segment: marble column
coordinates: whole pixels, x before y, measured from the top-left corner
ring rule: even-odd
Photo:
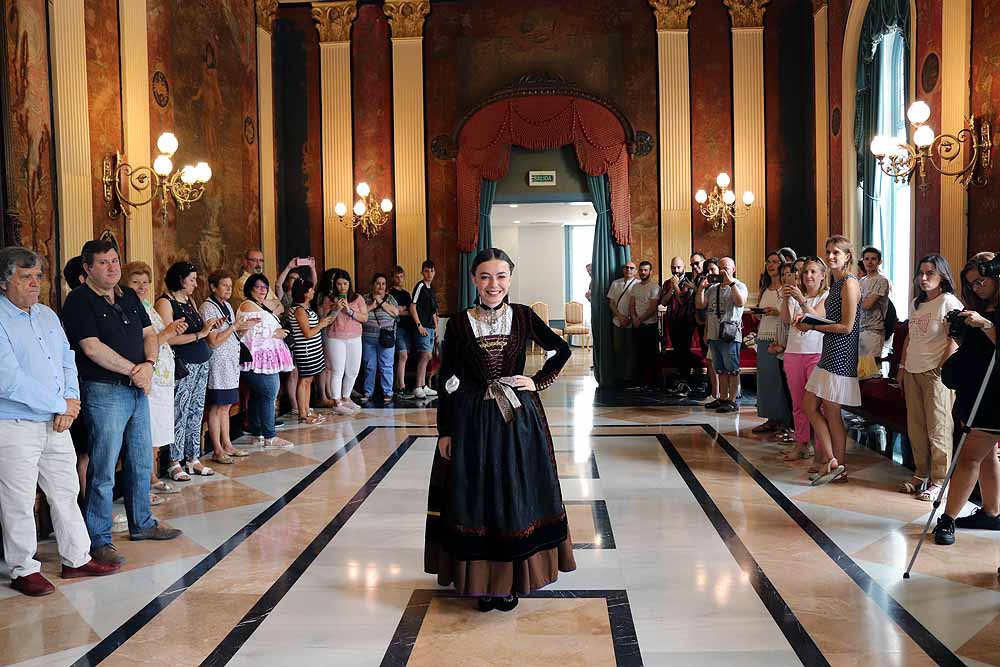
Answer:
[[[93,222],[92,187],[102,187],[91,172],[90,133],[87,89],[85,9],[83,0],[49,0],[48,4],[55,148],[57,197],[57,216],[60,244],[60,260],[63,262],[79,254],[83,244],[93,238],[94,229]]]
[[[353,177],[353,127],[352,122],[350,34],[352,25],[357,15],[356,0],[312,3],[312,14],[319,32],[322,123],[321,129],[322,141],[324,246],[324,266],[328,268],[344,268],[354,275],[355,271],[353,230],[340,222],[334,211],[337,202],[342,202],[348,207],[348,216],[355,200]]]
[[[427,256],[426,180],[425,171],[423,52],[423,23],[430,10],[430,3],[426,0],[384,0],[384,10],[389,20],[392,33],[393,67],[393,106],[396,251],[397,262],[411,278],[420,274],[420,265]]]
[[[118,3],[122,92],[123,150],[132,165],[151,165],[150,109],[149,104],[150,91],[147,26],[147,0],[132,0]],[[125,232],[128,261],[144,261],[155,270],[153,238],[152,205],[134,208],[127,218]],[[153,284],[158,284],[154,275]]]
[[[257,80],[258,102],[258,142],[260,183],[259,192],[261,250],[265,259],[266,273],[271,281],[276,280],[278,273],[276,218],[276,180],[274,124],[272,35],[278,0],[256,0],[257,29]]]
[[[965,125],[970,112],[971,38],[972,0],[948,0],[946,10],[942,12],[941,95],[941,128],[934,128],[937,133],[945,132],[955,134]],[[953,177],[943,177],[941,181],[940,218],[940,252],[947,260],[956,274],[964,267],[968,254],[968,200],[966,188]],[[967,158],[967,151],[963,143],[961,153],[953,164],[963,165]]]
[[[830,235],[829,217],[830,177],[830,154],[829,135],[830,131],[829,104],[829,92],[828,41],[829,9],[828,0],[813,0],[814,10],[814,102],[815,109],[816,221],[816,252],[820,257],[824,252],[825,239]]]
[[[732,47],[734,156],[733,189],[737,197],[737,207],[742,208],[743,191],[753,191],[756,201],[735,223],[735,249],[737,272],[747,285],[754,300],[757,289],[755,277],[763,265],[766,248],[766,180],[764,118],[763,25],[765,6],[771,0],[724,0],[732,20]]]
[[[657,21],[659,90],[659,130],[661,262],[660,275],[668,275],[671,258],[677,256],[683,257],[686,263],[693,247],[691,194],[691,122],[690,75],[688,21],[696,0],[649,0]]]

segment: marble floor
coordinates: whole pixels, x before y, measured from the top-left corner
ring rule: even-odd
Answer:
[[[853,445],[849,455],[850,483],[813,488],[806,481],[806,463],[784,463],[779,446],[749,433],[760,422],[751,406],[734,415],[718,415],[693,406],[596,407],[588,359],[577,352],[558,383],[543,393],[579,568],[523,601],[513,613],[481,613],[424,574],[422,552],[427,481],[435,445],[433,408],[372,409],[318,426],[288,428],[283,434],[296,445],[289,451],[261,452],[189,483],[155,512],[162,522],[183,529],[183,538],[165,543],[116,541],[129,562],[120,574],[102,579],[61,581],[53,542],[40,544],[39,556],[58,591],[49,597],[32,600],[0,585],[0,664],[38,667],[62,665],[257,665],[307,667],[322,665],[680,665],[689,667],[816,665],[1000,665],[1000,534],[962,530],[952,548],[926,544],[909,580],[900,577],[931,506],[893,492],[907,472],[881,455]]]

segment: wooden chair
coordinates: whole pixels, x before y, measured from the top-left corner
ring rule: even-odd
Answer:
[[[563,336],[562,330],[551,327],[550,322],[548,305],[543,302],[535,302],[530,305],[531,310],[559,336]],[[531,350],[534,352],[537,346],[533,341]]]
[[[585,324],[583,306],[580,302],[572,301],[565,304],[565,328],[563,334],[568,343],[570,337],[575,335],[582,336],[582,345],[585,350],[591,348],[591,333],[589,327]]]

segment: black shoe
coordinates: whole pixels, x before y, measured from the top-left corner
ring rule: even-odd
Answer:
[[[625,389],[629,392],[640,392],[645,391],[644,387],[640,385],[633,385],[635,386],[630,386]]]
[[[716,399],[711,402],[703,406],[707,410],[716,410],[725,403],[720,399]]]
[[[477,599],[478,610],[481,612],[487,612],[493,610],[495,607],[495,600],[497,599],[487,596],[482,596]]]
[[[493,598],[493,604],[496,609],[504,612],[508,612],[514,609],[518,604],[518,596],[512,593],[510,596],[503,598]]]
[[[939,545],[952,545],[955,541],[955,520],[944,513],[938,520],[937,525],[934,531],[934,535],[935,543]]]
[[[739,411],[737,404],[733,401],[725,401],[717,408],[716,412],[724,414],[731,413],[735,413]]]
[[[278,419],[276,419],[274,423],[275,428],[279,428],[285,426],[285,424],[284,420]]]
[[[980,508],[977,508],[973,514],[955,519],[954,523],[957,528],[966,529],[991,530],[996,531],[1000,530],[1000,516],[994,516],[989,514]]]

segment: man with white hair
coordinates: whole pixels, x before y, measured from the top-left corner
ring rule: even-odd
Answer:
[[[51,594],[55,587],[40,573],[40,564],[34,557],[37,541],[33,509],[38,484],[48,499],[62,564],[61,578],[110,575],[121,567],[90,559],[91,541],[77,501],[79,482],[76,470],[76,455],[68,430],[82,409],[75,357],[55,312],[38,302],[43,276],[41,259],[35,252],[18,246],[0,249],[0,521],[3,531],[4,556],[10,571],[12,588],[33,597]]]

